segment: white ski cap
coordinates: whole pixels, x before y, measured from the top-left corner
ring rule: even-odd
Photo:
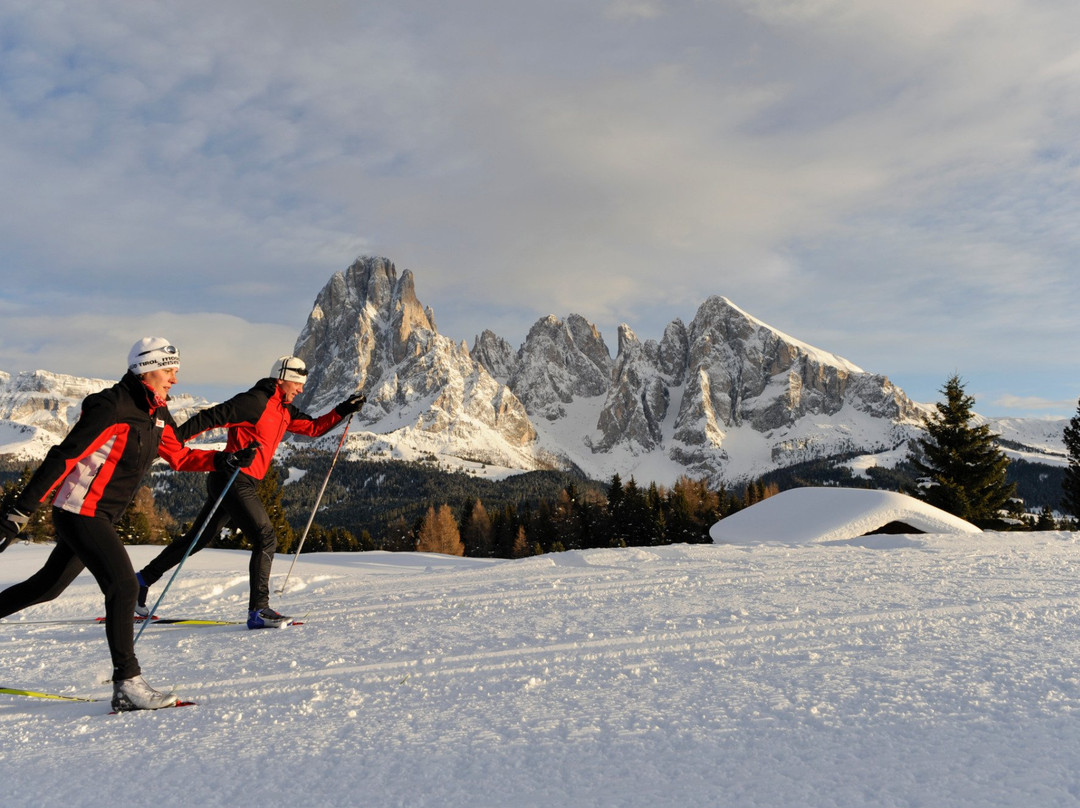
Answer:
[[[297,357],[293,356],[283,356],[275,361],[271,371],[271,376],[276,379],[301,383],[305,383],[307,378],[307,371],[305,363]]]
[[[158,369],[179,368],[180,364],[178,350],[166,339],[162,337],[144,337],[133,345],[128,356],[128,370],[136,374],[140,374]]]

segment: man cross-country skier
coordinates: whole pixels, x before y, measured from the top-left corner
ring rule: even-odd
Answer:
[[[135,652],[131,614],[136,601],[136,577],[128,555],[114,526],[135,494],[154,458],[161,457],[174,469],[186,471],[232,470],[252,460],[253,452],[217,452],[184,448],[166,403],[169,390],[177,382],[179,352],[167,339],[149,336],[136,343],[128,354],[128,371],[116,385],[84,398],[79,419],[62,442],[52,447],[13,504],[0,518],[0,552],[8,547],[40,503],[55,491],[51,508],[57,543],[42,568],[28,579],[0,592],[0,618],[30,606],[54,599],[69,586],[85,567],[90,571],[105,596],[105,631],[113,665],[113,711],[175,707],[179,701],[175,695],[154,690],[144,679]]]
[[[317,437],[326,433],[349,415],[359,410],[367,399],[361,394],[354,394],[320,417],[314,418],[300,411],[291,403],[303,390],[307,375],[305,362],[294,356],[282,356],[273,364],[270,377],[262,379],[247,391],[198,413],[178,428],[178,434],[183,442],[210,429],[228,427],[226,452],[258,443],[254,460],[238,474],[217,510],[212,510],[232,474],[224,471],[211,472],[207,481],[208,499],[189,533],[174,541],[137,574],[139,585],[136,614],[142,617],[150,616],[146,604],[148,589],[183,558],[197,530],[214,511],[191,552],[200,551],[229,524],[240,529],[252,544],[249,572],[250,588],[247,625],[250,630],[286,625],[291,618],[269,607],[269,578],[277,541],[275,529],[257,493],[257,483],[264,477],[285,432]]]

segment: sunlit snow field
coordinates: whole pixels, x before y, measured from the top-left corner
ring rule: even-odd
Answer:
[[[1075,663],[1080,647],[1079,533],[874,536],[829,543],[678,546],[568,552],[515,561],[482,561],[413,554],[304,555],[274,606],[304,620],[302,627],[251,632],[242,627],[148,627],[136,646],[149,682],[199,702],[197,707],[109,716],[107,702],[80,703],[0,696],[0,789],[4,806],[143,804],[156,806],[740,806],[1057,806],[1080,801],[1080,674]],[[0,622],[0,686],[106,698],[109,667],[103,627],[77,620],[101,614],[101,595],[85,573],[62,597]],[[164,616],[243,619],[247,585],[245,553],[210,550],[189,558],[159,611]],[[18,581],[40,566],[49,548],[19,544],[0,555],[0,585]],[[278,586],[291,559],[278,557],[271,585]],[[137,566],[156,548],[132,547]]]

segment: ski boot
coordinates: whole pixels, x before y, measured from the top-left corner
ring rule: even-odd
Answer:
[[[130,679],[114,681],[114,691],[111,703],[113,711],[118,712],[138,710],[148,710],[175,707],[180,701],[175,694],[158,692],[148,684],[141,675]]]
[[[289,616],[283,615],[268,607],[250,611],[247,620],[247,627],[250,629],[273,628],[281,627],[288,624],[291,619]]]
[[[146,604],[148,593],[148,588],[140,572],[135,575],[139,586],[138,590],[137,603],[135,609],[135,616],[146,619],[145,618],[149,617],[149,610]]]

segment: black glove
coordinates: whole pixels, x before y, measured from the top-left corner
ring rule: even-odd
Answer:
[[[366,402],[366,396],[360,393],[356,393],[340,403],[335,407],[335,411],[343,417],[359,411]]]
[[[253,443],[247,447],[233,452],[228,452],[222,451],[215,454],[213,462],[216,470],[225,472],[229,472],[248,467],[254,461],[259,444]]]
[[[28,523],[30,516],[15,508],[12,508],[0,515],[0,552],[6,549]]]

